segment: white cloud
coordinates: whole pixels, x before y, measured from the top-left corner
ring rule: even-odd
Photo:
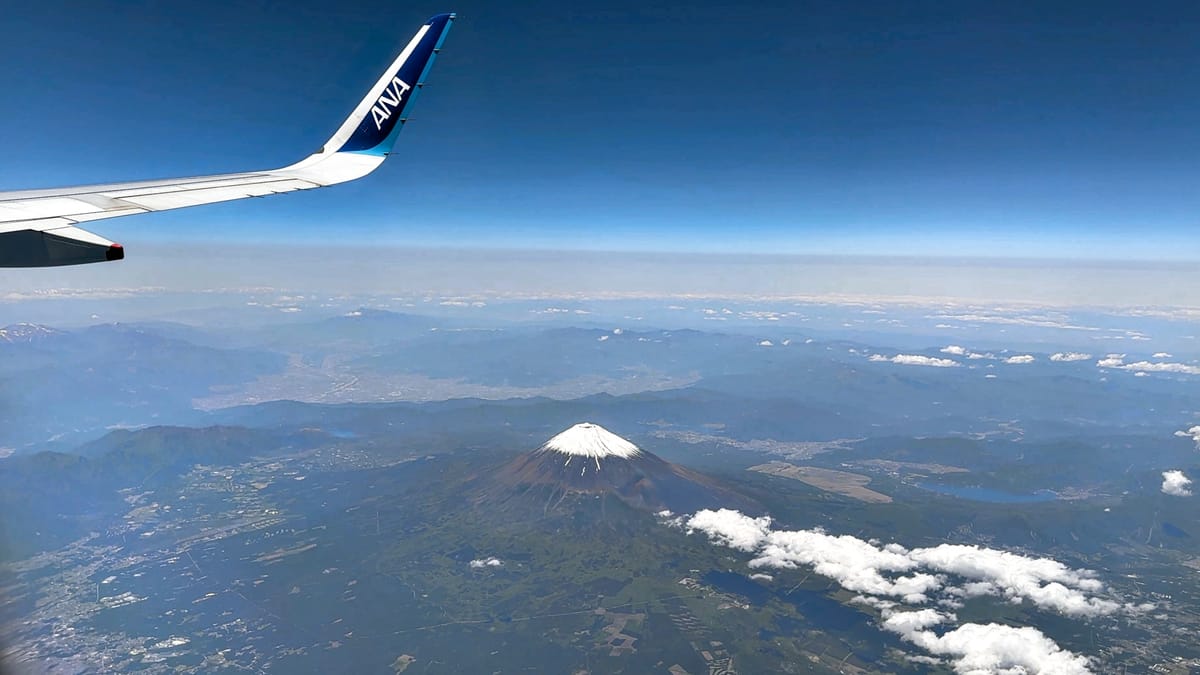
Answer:
[[[489,558],[475,559],[469,562],[469,566],[473,569],[482,569],[486,567],[500,567],[504,565],[503,561],[494,557],[487,557]]]
[[[1092,359],[1092,355],[1079,352],[1060,352],[1051,355],[1049,360],[1059,362],[1071,362],[1088,360]]]
[[[1165,358],[1172,358],[1172,354],[1164,352],[1156,352],[1151,357],[1160,359]]]
[[[1140,372],[1157,372],[1176,373],[1194,375],[1200,375],[1200,366],[1168,362],[1156,362],[1140,361],[1123,366],[1124,369]]]
[[[1200,425],[1196,425],[1186,430],[1181,430],[1174,432],[1174,435],[1178,437],[1190,437],[1194,442],[1198,450],[1200,450]]]
[[[922,631],[932,626],[943,623],[948,619],[954,619],[953,615],[947,615],[932,609],[923,609],[915,611],[885,612],[886,617],[882,627],[888,630],[906,636],[918,631]]]
[[[772,530],[770,517],[751,518],[731,509],[701,510],[685,521],[688,532],[703,531],[716,543],[756,555],[748,564],[751,568],[793,569],[803,565],[853,591],[896,598],[911,604],[964,597],[995,596],[1014,602],[1028,601],[1040,607],[1080,618],[1111,614],[1121,609],[1119,603],[1093,596],[1104,591],[1104,585],[1088,570],[1072,569],[1052,559],[1031,557],[977,546],[944,544],[930,548],[907,549],[896,543],[882,544],[848,535],[834,536],[819,529],[794,531]],[[959,586],[947,586],[950,575],[964,582]]]
[[[933,548],[915,549],[908,554],[911,558],[930,570],[945,574],[952,574],[968,581],[961,589],[967,597],[985,595],[1003,597],[1015,602],[1027,600],[1042,608],[1052,609],[1065,615],[1090,617],[1115,613],[1120,607],[1118,603],[1088,595],[1104,591],[1103,584],[1088,570],[1072,570],[1059,562],[1048,558],[1033,558],[1010,552],[970,545],[943,544]]]
[[[1110,354],[1098,361],[1097,366],[1103,368],[1121,369],[1138,373],[1158,372],[1194,375],[1200,375],[1200,367],[1181,363],[1140,361],[1128,364],[1124,363],[1125,354]]]
[[[964,598],[992,596],[1014,603],[1026,602],[1078,619],[1112,614],[1122,610],[1120,603],[1097,596],[1106,589],[1091,571],[1070,568],[1057,561],[977,546],[948,544],[910,550],[896,543],[885,544],[848,535],[831,535],[819,529],[790,531],[772,530],[770,517],[751,518],[733,510],[701,511],[684,520],[688,533],[703,531],[713,542],[755,555],[748,563],[751,569],[794,569],[802,566],[833,580],[847,590],[861,593],[850,601],[880,610],[883,627],[932,655],[948,658],[957,673],[1011,675],[1031,673],[1079,674],[1091,672],[1088,658],[1063,649],[1035,628],[967,623],[938,634],[932,627],[957,620],[954,614],[930,607],[909,607],[933,602],[942,607],[961,608]],[[1136,605],[1124,605],[1124,610],[1135,611]]]
[[[790,569],[802,564],[812,567],[816,573],[834,579],[849,590],[876,595],[899,597],[908,602],[925,602],[929,593],[941,587],[941,581],[933,575],[921,573],[890,578],[883,574],[907,572],[917,567],[917,563],[908,557],[904,548],[893,545],[881,548],[850,535],[833,536],[819,530],[771,531],[757,556],[749,564],[751,568],[765,567]]]
[[[995,359],[994,355],[990,353],[981,353],[973,352],[959,345],[950,345],[941,349],[939,352],[959,356],[964,356],[969,359],[977,360],[982,359]]]
[[[758,343],[759,346],[765,347],[769,347],[773,346],[773,343],[769,340],[763,340]]]
[[[1192,496],[1192,492],[1187,488],[1192,484],[1192,480],[1186,477],[1181,470],[1169,470],[1162,473],[1163,481],[1161,489],[1163,493],[1174,496],[1183,497]]]
[[[753,518],[746,516],[735,510],[721,509],[716,511],[704,510],[698,512],[687,520],[686,527],[689,534],[697,530],[704,532],[712,540],[719,544],[747,552],[753,552],[763,543],[770,529],[771,518],[767,516]]]
[[[885,612],[884,628],[899,635],[905,640],[933,654],[952,658],[955,672],[967,675],[1021,675],[1028,674],[1083,675],[1091,673],[1089,661],[1086,657],[1064,650],[1038,630],[1031,627],[1016,627],[993,623],[987,624],[968,623],[940,635],[929,629],[933,626],[955,619],[954,615],[943,614],[931,609],[900,612]]]
[[[1009,357],[1003,361],[1007,364],[1027,364],[1035,362],[1035,356],[1026,354],[1024,355],[1016,355]]]
[[[868,360],[872,362],[889,362],[901,365],[926,366],[937,367],[958,367],[960,364],[953,360],[920,355],[904,354],[899,354],[890,358],[878,354],[870,355]]]
[[[755,573],[751,574],[749,578],[753,580],[766,581],[773,581],[773,576],[769,574],[761,573]]]
[[[1049,328],[1055,328],[1067,330],[1100,331],[1101,328],[1071,324],[1065,317],[1057,316],[1007,316],[969,313],[956,315],[950,314],[943,314],[925,317],[932,319],[954,320],[970,324],[988,323],[995,324],[1031,326]],[[950,327],[940,323],[937,327]]]

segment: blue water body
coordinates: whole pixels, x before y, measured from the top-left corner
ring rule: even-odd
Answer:
[[[764,605],[773,595],[779,599],[796,607],[810,623],[805,624],[780,616],[777,624],[781,634],[796,635],[802,628],[814,626],[828,630],[848,630],[867,622],[867,616],[856,609],[848,607],[828,597],[824,593],[801,588],[775,592],[742,574],[714,571],[703,575],[702,581],[718,590],[742,596],[757,605]]]
[[[1052,501],[1057,498],[1053,493],[1044,491],[1028,494],[1013,493],[977,486],[957,486],[932,483],[918,483],[917,486],[923,489],[942,494],[969,500],[993,503],[1031,503]]]
[[[1188,538],[1189,536],[1187,532],[1171,523],[1167,522],[1162,522],[1162,528],[1164,533],[1169,536],[1177,538]]]
[[[744,596],[756,605],[765,604],[772,594],[770,590],[741,574],[729,572],[714,571],[706,574],[701,578],[703,582],[723,592]]]

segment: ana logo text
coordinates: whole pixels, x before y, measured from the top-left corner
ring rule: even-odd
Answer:
[[[377,100],[375,105],[370,110],[378,131],[382,129],[382,123],[390,118],[395,108],[399,106],[404,94],[412,87],[397,77],[393,77],[391,82]]]

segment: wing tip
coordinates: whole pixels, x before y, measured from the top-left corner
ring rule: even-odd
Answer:
[[[106,251],[105,257],[106,261],[114,261],[123,260],[125,256],[123,245],[114,243],[115,244],[110,245]]]

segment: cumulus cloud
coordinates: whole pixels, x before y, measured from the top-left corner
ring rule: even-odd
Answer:
[[[770,530],[771,518],[767,516],[756,518],[746,516],[735,510],[727,509],[714,510],[701,510],[687,520],[686,525],[688,534],[698,531],[704,532],[716,543],[746,552],[753,552],[762,544]]]
[[[917,567],[917,563],[908,557],[904,549],[894,544],[881,548],[850,535],[834,536],[819,530],[804,531],[775,531],[769,533],[756,558],[749,562],[751,568],[765,567],[791,569],[802,564],[813,568],[816,573],[834,579],[849,590],[876,595],[895,596],[914,603],[925,602],[930,592],[941,587],[941,581],[933,575],[922,573],[889,577],[883,573],[905,573]]]
[[[973,360],[986,359],[995,359],[994,355],[990,353],[983,353],[973,352],[959,345],[948,345],[940,350],[941,353],[949,354],[959,356],[964,356],[969,359]]]
[[[1196,375],[1200,375],[1200,366],[1171,362],[1161,362],[1140,361],[1132,363],[1124,363],[1125,354],[1110,354],[1098,361],[1097,366],[1103,368],[1118,369],[1140,373],[1148,373],[1153,372]]]
[[[773,345],[773,343],[769,340],[763,340],[758,343],[759,346],[768,347],[774,346]]]
[[[1050,361],[1061,362],[1071,362],[1089,360],[1093,357],[1091,354],[1076,352],[1058,352],[1050,356]]]
[[[926,366],[937,367],[958,367],[960,364],[950,359],[939,358],[920,355],[904,354],[899,354],[893,357],[889,358],[879,354],[875,354],[870,356],[868,360],[872,362],[889,362],[901,365]]]
[[[995,623],[985,624],[968,623],[939,635],[930,628],[956,618],[951,614],[943,614],[930,608],[915,611],[885,612],[884,628],[899,635],[905,640],[933,654],[950,658],[957,673],[973,675],[996,674],[1015,675],[1029,673],[1053,673],[1057,675],[1082,675],[1091,673],[1088,658],[1063,649],[1038,630],[1031,627],[1014,627]]]
[[[1183,497],[1191,496],[1192,492],[1188,488],[1192,484],[1192,480],[1186,477],[1181,470],[1169,470],[1162,473],[1163,481],[1161,488],[1162,492],[1168,495]]]
[[[1024,355],[1016,355],[1009,357],[1003,361],[1007,364],[1027,364],[1035,362],[1035,356],[1026,354]]]
[[[1089,617],[1114,613],[1122,607],[1116,602],[1093,596],[1105,588],[1091,571],[1072,569],[1053,559],[1032,557],[978,546],[945,544],[930,548],[907,549],[896,543],[883,544],[847,535],[831,535],[819,529],[791,531],[771,529],[771,517],[750,518],[733,509],[701,510],[684,522],[688,533],[703,532],[716,543],[756,555],[749,563],[750,568],[794,569],[803,565],[855,592],[896,598],[914,605],[934,599],[953,599],[957,597],[996,596],[1015,602],[1026,602],[1070,616]],[[949,577],[955,577],[960,585],[948,585]]]
[[[1192,438],[1198,450],[1200,450],[1200,425],[1196,425],[1186,430],[1180,430],[1175,432],[1174,435],[1178,437],[1188,437]]]
[[[1003,597],[1014,602],[1027,600],[1042,608],[1051,609],[1068,616],[1089,617],[1110,614],[1120,609],[1120,605],[1114,601],[1093,597],[1088,594],[1103,592],[1104,586],[1089,570],[1073,570],[1059,562],[1048,558],[1034,558],[1010,552],[970,545],[943,544],[936,547],[912,550],[908,555],[923,566],[936,572],[953,575],[967,582],[948,591],[952,594],[961,594],[968,597],[984,595]]]
[[[1193,375],[1200,375],[1200,366],[1168,362],[1156,362],[1140,361],[1122,366],[1123,369],[1138,372],[1156,372],[1173,373]]]
[[[1172,358],[1172,354],[1164,352],[1157,352],[1152,355],[1153,358]]]
[[[488,567],[500,567],[504,565],[503,561],[494,557],[489,557],[487,558],[475,559],[469,562],[469,566],[473,569],[482,569]]]
[[[1063,649],[1035,628],[967,623],[939,634],[933,627],[958,620],[954,614],[929,607],[910,607],[934,602],[941,607],[961,607],[963,598],[991,596],[1015,603],[1025,602],[1072,617],[1094,617],[1121,611],[1121,604],[1098,596],[1106,589],[1090,570],[1072,569],[1057,561],[972,545],[944,544],[929,548],[908,549],[896,543],[885,544],[848,535],[831,535],[819,529],[790,531],[771,529],[771,517],[752,518],[732,509],[703,510],[681,520],[688,533],[703,532],[712,542],[754,555],[748,564],[754,570],[807,568],[836,582],[846,589],[860,593],[852,602],[873,607],[881,612],[882,627],[931,654],[950,660],[956,672],[974,674],[1061,673],[1066,674],[1089,673],[1089,659]],[[759,570],[752,578],[767,577]]]

